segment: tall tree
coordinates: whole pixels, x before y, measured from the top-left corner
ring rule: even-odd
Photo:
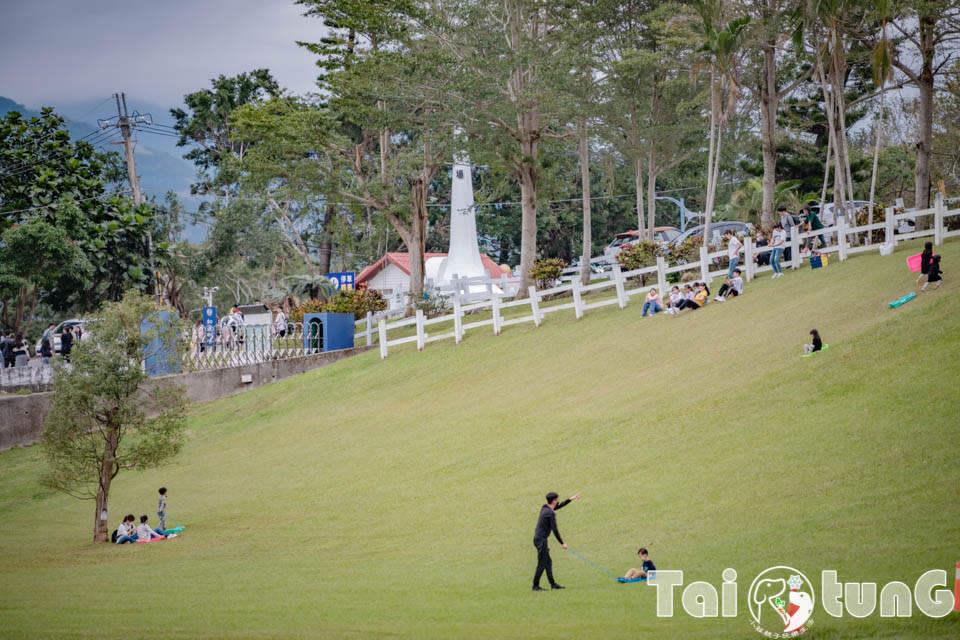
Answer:
[[[917,88],[919,93],[918,130],[916,145],[917,158],[915,168],[915,206],[921,209],[930,207],[930,172],[933,144],[933,125],[936,84],[939,78],[944,77],[955,57],[955,49],[960,39],[960,0],[899,0],[891,3],[896,17],[890,24],[899,35],[893,63],[896,68],[908,77]]]
[[[179,355],[172,346],[167,351],[156,345],[175,345],[177,340],[175,324],[147,323],[151,327],[141,333],[141,321],[156,309],[150,299],[132,291],[120,302],[107,304],[101,309],[91,338],[80,342],[71,353],[71,366],[57,366],[55,373],[53,404],[44,424],[42,443],[49,467],[43,479],[46,485],[76,497],[95,500],[93,542],[108,542],[108,506],[112,482],[121,471],[147,469],[166,462],[180,451],[185,423],[184,390],[171,381],[156,381],[146,388],[147,373],[140,365],[149,357],[163,363],[178,359]]]
[[[735,109],[740,92],[741,46],[751,19],[747,16],[740,16],[729,21],[726,25],[722,24],[726,17],[721,0],[696,0],[695,6],[700,17],[699,27],[701,32],[702,42],[701,50],[703,59],[709,70],[711,99],[709,144],[708,149],[706,203],[704,213],[705,224],[703,237],[705,244],[709,243],[711,222],[715,204],[724,129]]]
[[[180,136],[178,146],[193,146],[183,157],[195,163],[201,173],[199,182],[191,188],[196,193],[230,196],[230,188],[236,181],[236,176],[229,172],[221,172],[219,168],[228,155],[241,159],[249,148],[244,142],[235,140],[229,122],[229,115],[241,105],[252,103],[267,97],[278,97],[281,93],[280,87],[267,69],[256,69],[233,77],[219,76],[211,81],[211,88],[199,90],[185,95],[184,100],[188,110],[176,108],[169,111],[175,120],[174,128]]]

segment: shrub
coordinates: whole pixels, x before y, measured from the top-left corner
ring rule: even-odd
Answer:
[[[660,244],[649,240],[641,240],[640,242],[626,246],[621,251],[617,256],[617,261],[626,272],[656,265],[657,257],[665,255],[664,247]],[[636,277],[641,285],[645,285],[646,277],[651,274],[642,274]]]
[[[323,311],[325,302],[317,299],[308,299],[291,309],[291,310],[288,316],[288,321],[294,323],[302,323],[304,315],[308,313],[318,313]]]
[[[341,290],[321,306],[323,312],[340,313],[352,313],[357,320],[365,317],[368,312],[376,313],[387,309],[388,303],[382,296],[379,291],[367,289],[359,290]]]
[[[538,289],[546,289],[550,288],[560,279],[563,270],[568,264],[561,259],[557,258],[552,258],[543,260],[537,261],[530,273],[531,277],[536,280]]]

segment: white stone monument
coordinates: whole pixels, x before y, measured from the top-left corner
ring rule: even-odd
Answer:
[[[454,276],[461,278],[470,277],[490,277],[482,263],[478,242],[471,171],[468,157],[465,154],[456,158],[453,167],[451,202],[451,215],[449,248],[447,257],[436,257],[428,259],[425,264],[425,279],[432,281],[434,286],[445,286],[451,284]],[[481,287],[470,287],[480,292]]]

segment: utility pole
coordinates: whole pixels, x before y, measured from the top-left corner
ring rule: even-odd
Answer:
[[[112,118],[97,122],[101,130],[112,126],[120,129],[122,135],[129,181],[132,192],[134,205],[141,205],[144,201],[139,186],[136,170],[131,135],[131,130],[139,124],[152,125],[152,118],[150,114],[140,114],[135,110],[133,117],[129,115],[126,102],[125,93],[114,93],[117,107],[117,119],[115,123]],[[155,293],[159,303],[162,298],[159,277],[154,268],[153,259],[152,232],[147,232],[147,255],[155,281]]]
[[[114,95],[116,100],[118,116],[118,121],[116,125],[120,130],[122,134],[129,180],[133,194],[133,200],[135,205],[140,205],[142,201],[136,172],[135,163],[130,133],[131,129],[131,120],[128,113],[126,104],[125,93],[115,94]],[[122,102],[122,112],[121,109],[121,100]]]

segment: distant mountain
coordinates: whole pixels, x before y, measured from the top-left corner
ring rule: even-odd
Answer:
[[[190,195],[190,186],[195,180],[196,172],[193,164],[181,158],[187,149],[176,145],[177,139],[137,129],[133,136],[136,141],[134,155],[141,189],[148,197],[152,196],[161,201],[169,190],[175,192],[189,210],[195,211],[203,199]],[[57,113],[66,119],[66,128],[74,139],[79,140],[99,130],[98,125],[83,120],[109,117],[116,109],[114,101],[105,102],[101,99],[74,103],[66,103],[62,106],[54,106]],[[8,98],[0,96],[0,116],[15,110],[27,117],[40,116],[40,111],[28,108]],[[137,108],[140,113],[152,112],[154,122],[173,124],[168,111],[152,104],[149,109]],[[191,226],[186,229],[184,235],[191,242],[201,242],[206,234],[205,227]],[[94,145],[101,150],[122,153],[122,146],[107,142]],[[128,110],[132,106],[128,97]]]

